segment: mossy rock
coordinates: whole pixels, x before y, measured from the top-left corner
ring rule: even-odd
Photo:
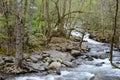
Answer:
[[[0,66],[4,66],[5,65],[5,61],[3,60],[0,61]]]

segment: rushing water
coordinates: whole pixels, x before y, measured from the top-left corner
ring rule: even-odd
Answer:
[[[99,73],[100,75],[100,73],[103,74],[107,74],[113,76],[120,76],[120,70],[114,68],[110,65],[109,58],[105,58],[107,59],[95,59],[92,61],[88,61],[89,64],[84,64],[84,63],[80,65],[76,68],[69,69],[63,70],[61,71],[61,75],[54,75],[40,76],[36,75],[30,76],[22,76],[16,77],[12,79],[9,80],[91,80],[89,79],[95,76],[95,75]],[[89,39],[89,34],[87,33],[84,38],[84,40],[88,41],[89,45],[89,46],[91,49],[89,53],[94,54],[99,54],[104,53],[110,50],[109,46],[104,44],[105,43],[102,43],[95,41],[91,39]],[[72,35],[76,36],[80,36],[82,35],[77,32],[74,31],[73,30]],[[103,62],[105,63],[101,66],[95,66],[94,64],[100,63]],[[114,51],[114,53],[120,54],[120,52]]]

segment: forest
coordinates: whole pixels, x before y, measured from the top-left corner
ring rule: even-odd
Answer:
[[[119,7],[120,3],[119,0],[0,0],[0,80],[120,80],[120,22],[120,11]]]

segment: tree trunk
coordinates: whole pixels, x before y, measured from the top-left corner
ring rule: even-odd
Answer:
[[[64,27],[65,19],[63,16],[65,15],[66,10],[66,6],[67,0],[63,0],[63,6],[62,11],[63,9],[62,16],[60,18],[58,28],[59,35],[60,33],[62,36],[66,36],[66,32]]]
[[[83,32],[82,35],[82,37],[79,44],[79,49],[81,50],[82,43],[85,35],[85,32]]]
[[[22,63],[23,55],[23,40],[22,42],[23,37],[22,39],[23,35],[22,30],[23,30],[22,17],[22,0],[17,0],[17,13],[16,11],[17,15],[16,26],[16,65],[17,67],[21,67]]]
[[[46,17],[47,29],[47,34],[46,32],[47,37],[50,37],[51,33],[51,27],[49,14],[49,0],[47,0],[45,1],[46,5],[45,4],[46,8],[45,6]]]
[[[110,62],[113,67],[118,68],[120,69],[120,67],[115,64],[111,61],[113,61],[113,47],[115,46],[113,46],[116,33],[117,23],[118,10],[119,4],[119,0],[116,0],[116,9],[115,14],[114,25],[113,32],[111,45],[110,54]]]
[[[34,5],[34,0],[30,0],[29,13],[29,20],[28,27],[28,31],[27,35],[28,33],[27,43],[30,47],[32,43],[31,38],[31,33],[32,23],[33,17],[34,7],[33,9]]]

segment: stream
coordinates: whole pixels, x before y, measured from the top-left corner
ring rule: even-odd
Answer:
[[[83,60],[85,61],[79,62],[81,61],[81,57],[87,57],[84,55],[82,56],[80,56],[76,61],[76,63],[81,64],[77,66],[79,67],[73,68],[61,69],[61,75],[50,74],[45,76],[41,76],[38,74],[27,75],[23,76],[22,74],[22,76],[18,76],[14,78],[8,79],[9,80],[120,80],[120,70],[112,67],[109,61],[109,57],[106,57],[102,59],[100,58],[93,58],[93,60],[85,59]],[[90,51],[86,53],[83,53],[90,56],[91,55],[97,55],[104,54],[109,55],[110,47],[110,45],[106,43],[97,42],[97,41],[90,39],[89,38],[89,34],[87,33],[84,38],[84,40],[88,42],[88,46],[90,49]],[[115,63],[119,63],[117,64],[119,67],[120,61],[120,52],[116,50],[114,50],[113,53],[115,57],[114,59],[113,59]],[[73,31],[72,34],[73,35],[77,36],[81,36],[82,35],[77,32]]]

